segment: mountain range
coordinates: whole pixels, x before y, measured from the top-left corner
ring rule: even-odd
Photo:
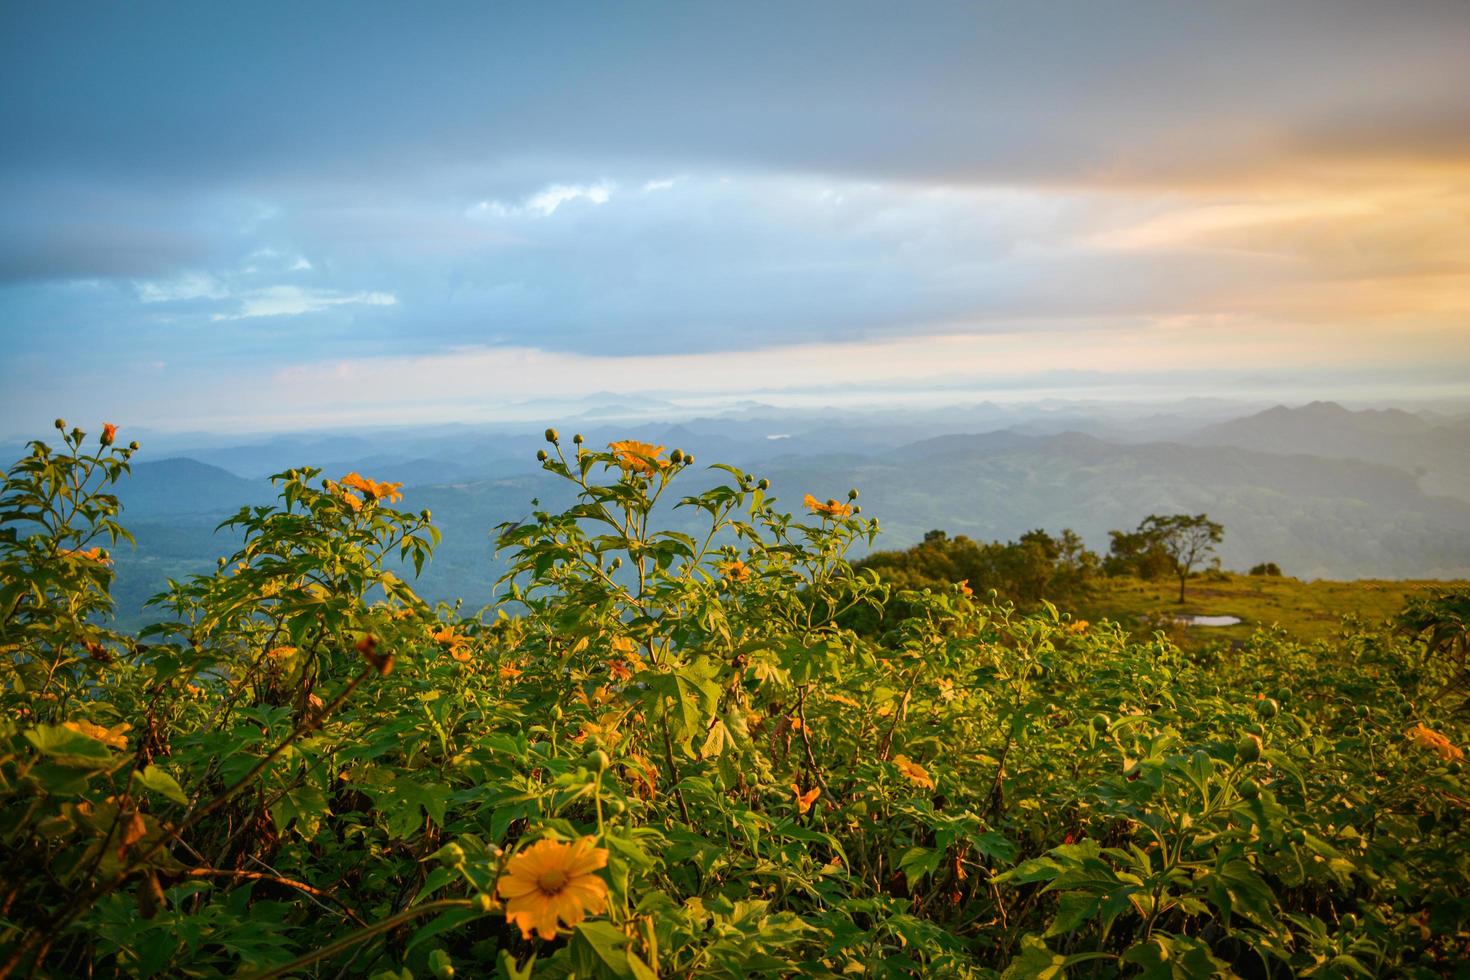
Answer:
[[[1013,539],[1031,528],[1074,529],[1095,549],[1106,550],[1109,530],[1132,528],[1149,513],[1207,512],[1227,529],[1219,554],[1225,567],[1241,569],[1269,560],[1301,578],[1470,578],[1470,418],[1391,410],[1355,410],[1320,402],[1189,424],[1190,413],[1150,412],[1100,418],[1074,409],[1032,413],[992,431],[964,431],[1006,412],[989,407],[881,415],[789,413],[747,408],[735,414],[656,423],[634,421],[587,423],[589,445],[630,436],[696,453],[701,464],[725,461],[771,480],[774,493],[793,510],[808,491],[824,499],[859,487],[865,515],[880,519],[879,548],[906,548],[933,528],[981,539]],[[268,473],[310,464],[335,477],[353,471],[405,485],[405,509],[430,508],[445,538],[417,586],[431,601],[464,598],[471,607],[489,602],[502,565],[493,552],[493,527],[528,515],[536,498],[544,508],[565,505],[572,497],[533,460],[545,440],[540,431],[493,431],[457,426],[346,435],[283,436],[232,446],[216,438],[171,458],[148,462],[142,453],[120,495],[139,547],[117,553],[119,612],[127,620],[170,578],[209,570],[235,543],[215,525],[240,507],[273,500]],[[685,479],[691,490],[714,477],[698,471]]]

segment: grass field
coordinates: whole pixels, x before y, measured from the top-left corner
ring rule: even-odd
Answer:
[[[1141,634],[1162,629],[1183,646],[1197,646],[1219,640],[1244,640],[1260,628],[1279,626],[1296,638],[1309,641],[1335,636],[1345,615],[1352,615],[1365,622],[1378,622],[1395,616],[1411,594],[1452,586],[1451,582],[1391,580],[1329,581],[1325,580],[1303,581],[1289,577],[1205,574],[1189,581],[1184,604],[1179,604],[1177,580],[1144,581],[1131,578],[1099,579],[1086,599],[1079,603],[1082,615],[1092,620],[1112,619]],[[1241,618],[1241,624],[1225,627],[1184,627],[1173,620],[1182,615],[1229,615]]]

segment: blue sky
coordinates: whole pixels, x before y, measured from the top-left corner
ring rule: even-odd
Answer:
[[[492,418],[506,403],[599,390],[794,400],[856,390],[1065,390],[1067,377],[1121,397],[1178,390],[1230,395],[1248,380],[1280,390],[1404,397],[1470,394],[1470,288],[1470,3],[1096,3],[900,5],[850,2],[793,4],[7,4],[0,11],[0,343],[0,436],[32,431],[58,413],[164,427],[287,428],[329,424]]]

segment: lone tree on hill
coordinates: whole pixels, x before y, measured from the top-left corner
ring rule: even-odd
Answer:
[[[1224,526],[1210,520],[1206,514],[1190,515],[1179,514],[1166,516],[1150,515],[1139,526],[1138,533],[1157,542],[1171,560],[1180,585],[1179,602],[1184,603],[1186,582],[1193,567],[1203,561],[1223,538]]]

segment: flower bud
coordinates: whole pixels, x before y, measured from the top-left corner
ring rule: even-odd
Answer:
[[[431,512],[428,508],[422,510],[420,517],[426,522],[431,521],[432,517]]]
[[[573,439],[574,444],[579,445],[583,444],[584,438],[581,433],[575,433]]]
[[[684,454],[684,464],[692,466],[694,463],[694,458],[693,454]]]
[[[536,456],[537,460],[544,463],[550,458],[545,450],[538,450]]]
[[[670,462],[675,465],[678,465],[682,463],[684,459],[684,455],[681,449],[675,448],[670,455]]]
[[[477,896],[477,901],[479,909],[482,913],[488,913],[494,908],[494,901],[491,895],[485,892],[480,892]]]
[[[768,479],[762,478],[756,484],[757,489],[764,491],[768,490],[770,485]]]
[[[1093,716],[1091,720],[1091,725],[1093,729],[1099,732],[1106,732],[1110,726],[1110,721],[1106,715],[1100,713]]]
[[[847,499],[850,501],[856,500],[859,496],[859,491],[855,488],[853,488],[848,491],[848,495]]]
[[[66,423],[64,419],[58,417],[54,422],[54,427],[60,431],[64,431],[66,427]]]
[[[595,767],[598,772],[606,772],[610,766],[610,759],[606,752],[599,749],[589,753],[587,759]]]
[[[545,438],[548,443],[556,444],[559,438],[558,431],[554,428],[547,428],[544,434]]]
[[[130,451],[135,452],[140,449],[140,443],[135,440],[130,443],[128,447]]]
[[[1259,760],[1262,748],[1262,743],[1259,736],[1248,734],[1241,738],[1236,745],[1237,758],[1244,763],[1250,763]]]
[[[104,447],[109,447],[114,443],[118,425],[111,423],[105,423],[100,439],[100,444]]]
[[[464,863],[466,855],[462,847],[458,843],[452,842],[440,849],[438,856],[443,860],[445,864],[452,866],[458,866]]]

